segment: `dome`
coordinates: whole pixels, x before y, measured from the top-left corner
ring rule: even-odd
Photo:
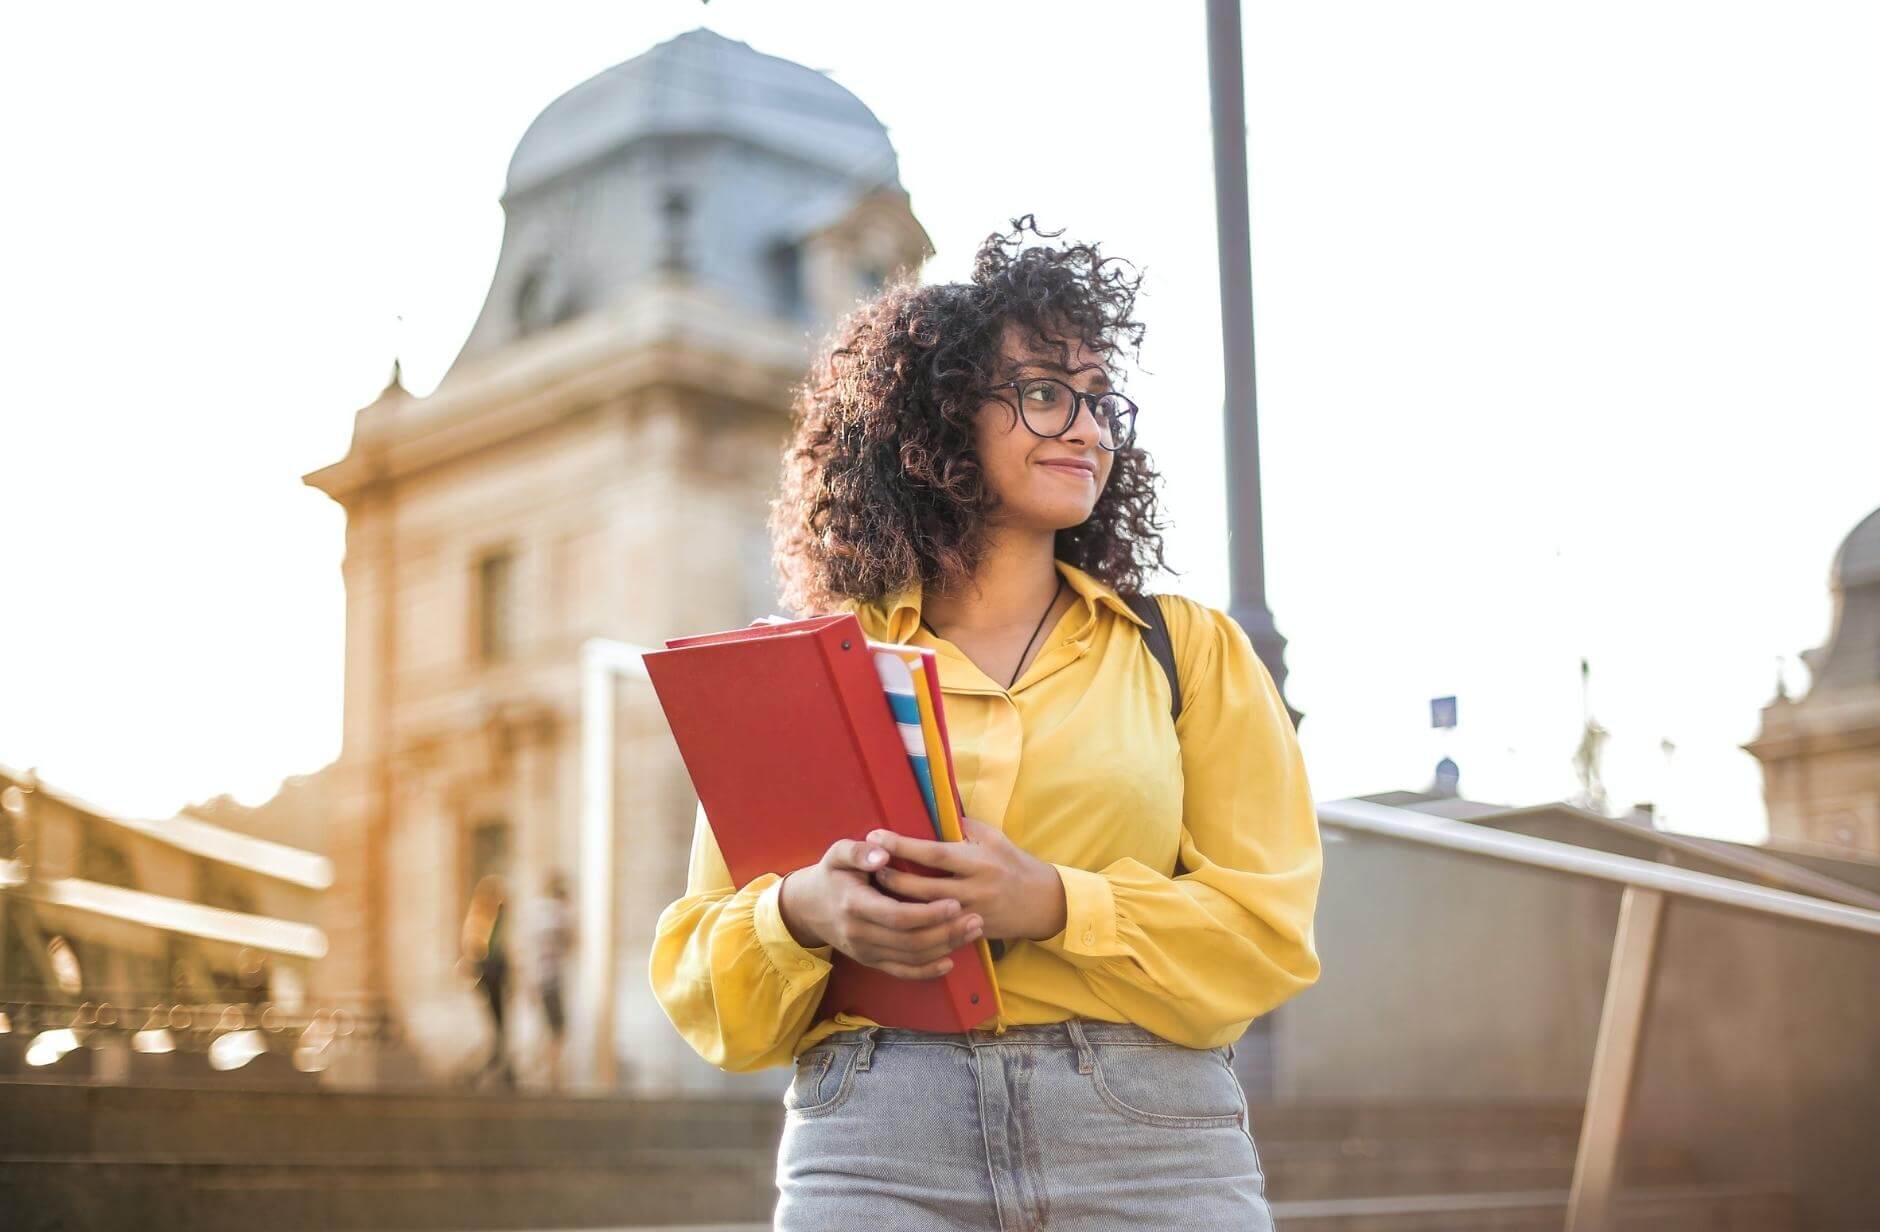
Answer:
[[[797,328],[813,297],[821,305],[872,269],[916,265],[931,246],[911,213],[888,133],[864,103],[821,73],[700,28],[670,40],[567,91],[537,117],[512,153],[503,200],[504,233],[485,303],[445,381],[526,337],[549,333],[622,302],[635,288],[686,286],[744,313]],[[871,200],[892,203],[841,235],[836,224],[854,222]],[[805,261],[806,246],[818,246],[821,255]]]
[[[1844,590],[1880,582],[1880,509],[1876,509],[1862,520],[1847,537],[1836,554],[1831,575],[1833,586]]]
[[[898,183],[895,153],[882,124],[856,96],[821,73],[701,28],[667,41],[572,88],[549,105],[528,128],[510,161],[505,196],[515,196],[647,136],[729,135],[798,157],[849,179]]]
[[[1854,692],[1867,693],[1880,688],[1880,509],[1866,516],[1845,539],[1835,557],[1831,577],[1834,608],[1829,639],[1821,648],[1802,652],[1815,680],[1810,696],[1817,692],[1838,695]]]

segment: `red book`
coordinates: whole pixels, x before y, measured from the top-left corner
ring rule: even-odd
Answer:
[[[666,650],[646,653],[646,668],[735,885],[742,887],[764,873],[783,873],[815,863],[838,838],[862,839],[875,827],[930,840],[934,829],[858,618],[846,613],[668,640]],[[818,1017],[844,1012],[890,1026],[938,1032],[964,1032],[997,1017],[998,1000],[991,972],[974,944],[952,953],[953,969],[936,980],[903,980],[837,953]],[[925,875],[945,875],[897,857],[890,866]]]

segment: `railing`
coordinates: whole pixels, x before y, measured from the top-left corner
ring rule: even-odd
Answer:
[[[1880,937],[1880,912],[1631,858],[1359,800],[1340,800],[1318,804],[1318,817],[1324,827],[1619,884],[1623,892],[1569,1198],[1567,1232],[1606,1232],[1614,1227],[1615,1170],[1640,1052],[1639,1047],[1668,897],[1690,899],[1841,931]]]
[[[69,1051],[111,1043],[142,1053],[200,1052],[208,1054],[210,1065],[217,1070],[235,1070],[270,1051],[290,1056],[297,1070],[317,1074],[353,1048],[393,1044],[401,1037],[398,1022],[378,1009],[346,1004],[311,1004],[290,1008],[268,1002],[181,1000],[160,995],[113,992],[114,1000],[46,1000],[43,989],[0,990],[0,1036],[15,1036],[26,1043],[25,1061],[34,1068],[55,1066]]]

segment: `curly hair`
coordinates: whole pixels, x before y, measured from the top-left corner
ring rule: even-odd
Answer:
[[[1124,352],[1139,357],[1144,326],[1131,317],[1141,277],[1091,244],[1021,246],[1026,233],[1054,240],[1029,213],[981,242],[969,282],[919,286],[905,275],[840,321],[796,394],[779,495],[770,506],[769,528],[783,601],[796,613],[830,612],[846,600],[873,604],[915,583],[952,590],[969,582],[986,552],[988,515],[1000,507],[975,451],[974,416],[998,375],[1005,327],[1015,323],[1037,348],[1068,366],[1074,338],[1108,365]],[[1147,454],[1132,443],[1114,453],[1112,473],[1088,520],[1056,533],[1055,555],[1123,593],[1139,593],[1148,570],[1165,566],[1156,491],[1161,482]]]

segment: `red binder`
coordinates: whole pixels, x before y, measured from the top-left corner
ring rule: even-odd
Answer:
[[[666,650],[646,653],[646,668],[735,885],[741,887],[766,872],[784,873],[816,862],[838,838],[860,839],[876,827],[931,840],[932,825],[857,617],[846,613],[668,640]],[[837,953],[818,1016],[843,1012],[891,1026],[938,1032],[964,1032],[996,1018],[998,1004],[991,973],[973,944],[952,953],[953,969],[938,980],[903,980]],[[897,857],[891,866],[926,875],[944,875]]]

